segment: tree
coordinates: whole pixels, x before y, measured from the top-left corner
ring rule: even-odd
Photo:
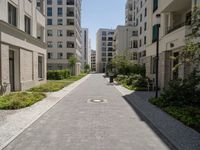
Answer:
[[[89,64],[85,64],[84,66],[84,70],[86,73],[89,72],[90,68],[90,65]]]
[[[75,66],[77,62],[77,58],[75,56],[71,56],[68,61],[69,62],[69,66],[71,70],[71,75],[75,75]]]

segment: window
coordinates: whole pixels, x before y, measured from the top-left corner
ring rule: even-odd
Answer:
[[[47,56],[48,59],[52,59],[53,57],[53,53],[48,53]]]
[[[147,8],[145,8],[145,18],[147,15]]]
[[[52,5],[52,0],[47,0],[47,5]]]
[[[107,34],[105,30],[104,32],[103,30],[102,35],[106,36]]]
[[[51,30],[47,30],[47,36],[53,36],[53,31]]]
[[[138,32],[136,31],[132,31],[132,36],[138,36]]]
[[[102,37],[102,41],[106,41],[106,37]]]
[[[62,5],[62,0],[57,0],[57,4],[60,5]]]
[[[106,47],[102,47],[102,51],[106,51]]]
[[[61,30],[57,30],[57,35],[58,37],[62,37],[63,35],[63,31]]]
[[[113,49],[114,48],[110,47],[109,46],[108,51],[113,51]]]
[[[53,23],[52,24],[52,19],[47,19],[47,25],[52,25]]]
[[[112,57],[114,55],[112,53],[108,53],[108,56]]]
[[[67,53],[67,59],[70,59],[73,55],[73,53]]]
[[[57,59],[63,59],[63,53],[57,53]]]
[[[142,27],[140,27],[140,36],[142,33]]]
[[[112,46],[112,42],[108,42],[108,46]]]
[[[102,62],[106,62],[106,58],[102,58]]]
[[[140,22],[142,22],[142,14],[140,14]]]
[[[67,0],[67,5],[74,5],[74,0]]]
[[[48,7],[47,10],[47,16],[52,16],[52,7]]]
[[[74,25],[74,19],[67,19],[67,25]]]
[[[70,41],[68,41],[67,44],[67,48],[74,48],[74,42]]]
[[[138,48],[138,41],[134,40],[136,41],[133,41],[133,48]]]
[[[60,41],[58,42],[57,43],[57,48],[62,48],[63,47],[63,43],[64,42]]]
[[[108,41],[113,41],[113,37],[108,37]]]
[[[16,7],[15,7],[9,3],[8,4],[8,23],[12,25],[17,26],[17,12]]]
[[[42,56],[38,56],[38,78],[41,78],[39,79],[44,78],[44,57]]]
[[[157,25],[154,25],[153,28],[152,33],[153,31],[152,36],[152,41],[153,43],[156,42],[158,37],[157,36],[158,32],[158,28]]]
[[[67,36],[70,37],[74,37],[74,30],[67,30]]]
[[[144,25],[144,31],[148,30],[147,29],[147,22],[145,22]]]
[[[155,12],[158,8],[158,0],[153,0],[153,12]]]
[[[63,25],[63,19],[57,19],[57,25]]]
[[[53,42],[52,41],[48,41],[47,44],[48,49],[49,48],[53,48]]]
[[[142,45],[142,40],[140,38],[139,44],[140,42],[140,48]]]
[[[102,57],[106,57],[106,53],[102,53]]]
[[[63,9],[62,8],[58,8],[57,11],[57,16],[63,16]]]
[[[146,44],[147,39],[145,35],[144,37],[144,45],[146,45]]]
[[[29,17],[26,16],[24,17],[25,21],[25,32],[29,34],[31,34],[31,21]]]

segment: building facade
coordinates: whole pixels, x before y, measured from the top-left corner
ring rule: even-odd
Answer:
[[[1,93],[5,92],[25,90],[30,88],[41,83],[46,83],[46,53],[45,34],[45,4],[43,0],[1,0],[0,3],[0,65],[0,75]]]
[[[81,32],[82,38],[82,67],[83,69],[85,64],[86,64],[90,65],[91,63],[91,49],[89,36],[89,32],[88,28],[82,28],[82,34]]]
[[[91,50],[91,71],[96,71],[96,51],[95,50]]]
[[[148,2],[148,13],[149,17],[148,22],[147,41],[146,62],[146,73],[148,77],[155,81],[156,63],[156,41],[159,40],[159,85],[161,89],[165,88],[170,80],[180,78],[184,78],[185,75],[190,72],[189,66],[181,66],[177,71],[173,71],[174,66],[175,66],[180,62],[177,60],[172,60],[170,56],[178,56],[181,52],[185,45],[186,41],[186,37],[190,32],[189,25],[190,27],[191,21],[192,11],[192,7],[195,3],[199,5],[199,0],[193,0],[195,1],[187,0],[153,0]],[[158,40],[156,35],[158,31],[156,25],[158,24],[156,21],[156,15],[161,13],[160,23],[160,27],[159,38]]]
[[[81,0],[45,0],[46,2],[46,9],[47,13],[46,20],[46,34],[48,55],[47,64],[48,70],[60,70],[65,69],[69,67],[68,61],[70,57],[74,56],[77,58],[78,62],[76,63],[75,72],[77,74],[81,73],[80,72],[82,58],[81,49]]]
[[[126,58],[137,63],[137,59],[138,41],[137,30],[134,26],[128,25],[130,26],[117,26],[117,27],[114,34],[113,43],[113,50],[114,50],[116,55],[122,55],[127,56]]]
[[[147,32],[148,22],[147,20],[148,16],[147,9],[148,11],[147,4],[147,0],[127,0],[126,6],[126,10],[125,25],[134,27],[134,31],[133,33],[131,29],[130,32],[130,36],[132,33],[132,35],[129,39],[128,38],[130,47],[133,47],[130,49],[136,48],[137,50],[137,59],[139,63],[144,64],[145,64],[146,49],[147,43]],[[136,38],[137,36],[137,40]]]
[[[99,29],[96,35],[96,50],[97,56],[96,61],[97,71],[98,73],[102,73],[106,72],[106,67],[108,63],[112,60],[114,54],[113,47],[113,38],[115,30],[109,29]]]

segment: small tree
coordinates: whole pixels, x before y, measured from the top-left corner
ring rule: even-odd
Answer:
[[[89,72],[90,68],[90,65],[89,64],[85,64],[84,66],[84,70],[86,73]]]
[[[77,62],[77,58],[75,56],[71,56],[68,61],[69,61],[69,66],[71,71],[71,75],[75,75],[75,66]]]

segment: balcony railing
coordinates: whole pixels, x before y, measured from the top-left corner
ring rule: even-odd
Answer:
[[[184,22],[172,27],[169,27],[167,30],[166,34],[168,34],[184,26],[188,26],[192,24],[191,23],[190,21],[188,22]]]

